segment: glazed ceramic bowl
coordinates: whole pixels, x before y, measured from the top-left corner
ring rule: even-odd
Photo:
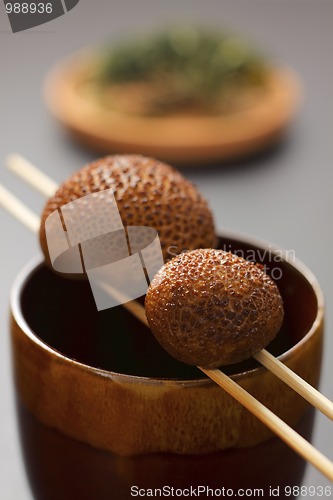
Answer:
[[[101,312],[96,310],[88,282],[65,280],[51,272],[38,258],[28,265],[19,275],[13,287],[11,298],[11,324],[13,363],[20,434],[27,473],[36,500],[111,500],[125,500],[154,489],[173,488],[184,494],[191,488],[262,488],[268,497],[270,488],[280,487],[280,498],[284,498],[283,489],[286,485],[300,485],[306,464],[244,408],[195,368],[186,366],[169,357],[156,342],[150,331],[121,306]],[[219,246],[262,264],[276,281],[284,300],[285,318],[280,334],[267,348],[311,384],[317,387],[320,374],[323,332],[323,299],[319,285],[309,270],[294,259],[293,252],[286,252],[265,243],[254,242],[247,238],[225,235],[220,237]],[[231,367],[226,370],[237,382],[310,440],[314,413],[305,401],[269,372],[251,360]]]

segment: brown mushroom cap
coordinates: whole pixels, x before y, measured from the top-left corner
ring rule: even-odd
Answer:
[[[158,231],[165,261],[185,250],[203,247],[214,247],[216,243],[215,229],[212,214],[205,199],[191,182],[186,179],[177,171],[168,165],[153,159],[137,155],[116,155],[102,158],[87,165],[73,175],[61,185],[55,194],[47,202],[41,218],[40,238],[41,248],[49,265],[50,261],[45,232],[45,222],[49,215],[63,205],[87,195],[111,188],[113,189],[122,221],[124,226],[150,226]]]
[[[236,363],[245,360],[265,347],[277,334],[282,324],[284,314],[282,299],[275,283],[259,266],[231,253],[220,250],[201,249],[184,253],[176,257],[163,266],[151,282],[146,298],[145,304],[147,319],[152,332],[160,343],[172,356],[188,364],[212,368]]]

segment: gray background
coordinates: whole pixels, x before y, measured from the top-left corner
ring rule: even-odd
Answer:
[[[329,1],[283,0],[206,0],[136,0],[108,1],[83,0],[68,14],[32,31],[12,34],[1,2],[0,11],[0,181],[40,214],[44,199],[4,170],[3,161],[6,154],[16,151],[24,155],[59,182],[95,156],[72,143],[44,108],[40,87],[45,75],[54,62],[85,45],[116,38],[134,30],[140,30],[160,22],[179,20],[205,20],[221,26],[231,27],[247,36],[279,60],[292,65],[302,78],[305,96],[302,108],[283,146],[273,154],[237,165],[189,170],[185,172],[199,187],[209,200],[219,228],[250,234],[295,251],[297,257],[308,265],[320,282],[326,296],[326,343],[321,390],[333,400],[333,338],[332,222],[333,116],[332,92],[333,84],[332,45],[333,2]],[[13,401],[8,334],[8,296],[11,284],[19,269],[40,250],[36,238],[0,209],[1,244],[0,249],[0,383],[1,387],[0,466],[0,498],[4,500],[30,500],[30,495],[23,471],[17,437]],[[333,459],[333,424],[318,414],[314,439],[315,445]],[[309,465],[304,485],[329,485],[328,481]]]

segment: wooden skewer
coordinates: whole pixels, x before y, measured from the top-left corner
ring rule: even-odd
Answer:
[[[263,349],[262,351],[254,356],[255,359],[295,391],[329,418],[333,421],[333,403],[327,398],[276,358],[270,354],[267,350]],[[29,183],[33,187],[43,194],[48,197],[52,196],[58,187],[54,181],[18,154],[11,154],[6,159],[6,166],[17,175]],[[136,302],[131,301],[130,307],[134,310]],[[144,318],[145,314],[143,310]]]
[[[253,356],[260,363],[284,382],[307,401],[318,409],[324,414],[332,420],[333,420],[333,403],[326,397],[316,389],[298,375],[270,353],[264,349]]]
[[[21,178],[28,184],[45,196],[50,198],[54,194],[58,187],[56,182],[48,176],[41,171],[35,166],[30,162],[19,154],[14,153],[9,155],[5,159],[5,163],[6,167],[14,173]]]
[[[293,449],[305,459],[311,463],[330,479],[333,480],[333,463],[281,419],[223,372],[219,370],[208,369],[198,366],[198,368],[253,414]],[[144,308],[140,303],[134,300],[126,302],[126,296],[114,289],[111,285],[104,283],[99,283],[102,289],[122,302],[124,307],[140,321],[148,327],[148,324]]]
[[[25,226],[34,233],[38,233],[40,226],[40,218],[25,205],[9,191],[5,187],[0,184],[0,205],[8,211],[11,215]]]
[[[219,370],[209,370],[199,367],[202,371],[221,387],[245,407],[260,420],[287,444],[305,459],[317,468],[332,481],[333,479],[333,463],[319,451],[270,410],[261,403],[228,376]]]
[[[99,282],[98,285],[107,293],[116,299],[117,299],[120,304],[122,304],[125,309],[142,323],[148,327],[148,324],[146,316],[144,307],[136,300],[129,300],[128,297],[118,290],[113,287],[108,283]]]
[[[288,425],[229,377],[219,370],[204,369],[203,367],[197,367],[245,407],[259,419],[300,455],[314,466],[333,482],[333,463],[318,450],[295,431]],[[39,227],[39,219],[36,214],[31,218],[32,211],[12,195],[8,196],[8,191],[1,187],[0,194],[1,204],[10,213],[31,230],[36,231],[36,222]],[[135,301],[131,301],[124,304],[125,307],[141,321],[147,325],[147,321],[143,306]],[[111,294],[115,293],[113,287],[103,283],[103,288]],[[123,300],[125,296],[117,294]]]

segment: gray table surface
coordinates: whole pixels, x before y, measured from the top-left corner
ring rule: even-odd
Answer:
[[[205,169],[189,169],[184,173],[196,183],[208,199],[215,214],[217,226],[222,229],[246,233],[295,251],[297,257],[307,264],[317,277],[326,297],[326,339],[321,390],[333,399],[333,340],[332,336],[333,324],[332,226],[333,206],[332,195],[333,173],[333,104],[331,96],[333,86],[332,43],[333,2],[321,0],[229,0],[181,0],[177,1],[141,0],[104,1],[82,0],[74,10],[48,24],[26,32],[12,34],[1,2],[0,11],[0,180],[34,210],[40,213],[44,199],[6,171],[2,161],[9,152],[20,152],[59,182],[95,156],[72,143],[48,113],[42,100],[41,87],[45,74],[54,63],[80,47],[119,37],[134,30],[141,30],[167,21],[184,20],[206,21],[215,25],[230,27],[245,34],[268,53],[293,67],[300,74],[304,87],[304,102],[284,144],[276,151],[259,159],[225,167],[218,166]],[[4,500],[31,500],[23,469],[17,437],[13,400],[8,333],[8,295],[12,281],[22,266],[40,250],[36,238],[0,209],[1,244],[0,249],[0,384],[1,388],[0,411],[0,498]],[[314,444],[333,460],[333,425],[324,417],[317,415]],[[303,485],[330,485],[329,481],[309,465]]]

